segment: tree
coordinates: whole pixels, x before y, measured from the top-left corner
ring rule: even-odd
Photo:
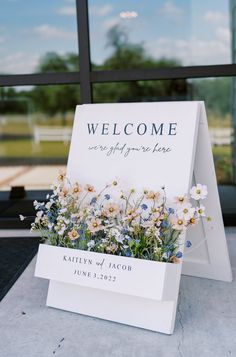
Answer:
[[[231,95],[232,85],[232,78],[216,78],[214,79],[202,79],[193,81],[194,95],[194,99],[197,100],[201,99],[205,101],[207,109],[216,115],[225,117],[224,116],[230,113],[232,99]]]
[[[31,95],[35,102],[36,110],[44,112],[51,116],[57,113],[60,113],[62,118],[62,124],[65,125],[66,121],[66,112],[74,110],[75,106],[79,103],[80,94],[79,96],[79,86],[75,85],[54,85],[52,86],[41,86],[35,87],[32,91]],[[47,53],[41,60],[37,71],[44,72],[63,72],[78,71],[78,55],[70,53],[63,56],[53,52],[51,53]]]
[[[187,95],[188,89],[186,80],[166,80],[162,81],[139,81],[98,84],[94,84],[94,100],[97,102],[137,101],[141,101],[187,99]],[[143,45],[130,43],[128,36],[123,28],[116,24],[107,34],[107,45],[113,48],[113,53],[102,65],[95,68],[105,70],[136,69],[180,66],[179,62],[173,59],[166,59],[164,58],[157,60],[153,58],[146,53]]]
[[[41,58],[38,66],[37,71],[45,73],[52,72],[62,72],[77,71],[79,70],[79,66],[78,55],[71,53],[66,54],[64,55],[60,55],[54,52],[50,52],[48,53],[47,53]]]

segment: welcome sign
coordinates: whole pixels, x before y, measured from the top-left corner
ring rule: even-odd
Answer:
[[[154,188],[165,186],[168,195],[172,196],[187,192],[191,181],[190,173],[192,169],[198,125],[198,103],[175,103],[175,108],[165,103],[109,104],[88,105],[78,106],[76,112],[71,147],[67,170],[70,181],[93,182],[101,186],[115,178],[123,181],[125,186],[141,188],[147,187]]]
[[[90,183],[102,188],[114,179],[121,182],[122,187],[142,189],[147,188],[155,190],[163,186],[169,198],[188,192],[191,185],[199,182],[207,185],[209,189],[208,199],[204,206],[213,218],[212,222],[199,224],[193,231],[189,231],[194,248],[187,253],[183,266],[184,274],[228,281],[232,278],[218,194],[213,161],[204,106],[203,102],[173,102],[168,103],[93,104],[77,106],[67,170],[67,175],[71,182]],[[182,264],[161,263],[90,252],[77,251],[66,248],[40,246],[35,275],[50,279],[47,305],[84,314],[166,333],[173,333],[174,326]],[[183,244],[185,238],[182,234]]]

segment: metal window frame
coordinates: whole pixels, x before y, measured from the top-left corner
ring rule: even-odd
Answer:
[[[177,67],[165,68],[135,69],[125,70],[102,70],[95,71],[91,70],[91,65],[89,27],[88,0],[76,0],[77,32],[79,53],[78,57],[79,63],[79,72],[73,72],[40,73],[26,74],[0,75],[0,86],[21,86],[44,85],[73,84],[80,84],[81,104],[89,103],[93,103],[92,92],[92,87],[93,83],[120,82],[136,81],[157,80],[182,79],[221,77],[236,77],[236,64]],[[234,213],[236,218],[236,208]]]

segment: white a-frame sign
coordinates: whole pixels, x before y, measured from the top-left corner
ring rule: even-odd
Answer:
[[[71,182],[92,183],[98,187],[117,178],[123,181],[130,187],[141,189],[145,187],[154,189],[163,185],[166,187],[167,196],[171,197],[188,192],[192,183],[202,183],[208,186],[209,196],[204,203],[208,213],[212,218],[211,222],[202,223],[196,228],[188,232],[193,247],[186,253],[182,270],[184,274],[226,281],[231,281],[232,277],[218,194],[204,103],[200,102],[174,102],[166,103],[93,104],[77,106],[70,151],[67,172]],[[106,291],[103,287],[95,286],[83,286],[76,284],[69,284],[51,277],[47,303],[50,306],[162,332],[173,333],[179,288],[179,283],[181,272],[181,263],[180,267],[171,278],[164,278],[162,292],[157,295],[148,294],[146,285],[142,287],[138,286],[139,293],[133,291],[130,286],[121,290]],[[160,284],[159,276],[153,270],[150,275],[146,276],[146,283],[150,280],[152,288]],[[44,277],[39,268],[35,275]]]

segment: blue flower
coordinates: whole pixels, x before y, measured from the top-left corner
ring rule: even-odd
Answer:
[[[125,254],[126,257],[130,257],[131,255],[131,251],[126,251]]]
[[[181,253],[183,252],[178,251],[176,254],[177,259],[178,258],[181,258],[183,254]]]
[[[146,204],[142,204],[141,207],[143,210],[147,210],[148,206]]]
[[[169,259],[172,255],[172,252],[173,251],[170,250],[166,251],[166,254]]]
[[[163,219],[161,226],[164,228],[168,227],[169,225],[168,221],[164,220]]]
[[[55,222],[55,218],[53,214],[50,212],[48,212],[47,215],[48,219],[50,223],[54,223]]]
[[[192,244],[191,241],[187,240],[185,244],[186,247],[189,248],[193,245]]]
[[[125,235],[129,233],[129,230],[125,228],[124,227],[121,231],[122,234]]]
[[[175,212],[173,208],[168,208],[168,210],[169,214],[173,214]]]
[[[110,195],[109,194],[105,194],[105,196],[104,196],[106,200],[109,200],[110,199]]]
[[[90,205],[92,205],[96,203],[97,202],[97,198],[95,197],[93,197],[90,202]]]

